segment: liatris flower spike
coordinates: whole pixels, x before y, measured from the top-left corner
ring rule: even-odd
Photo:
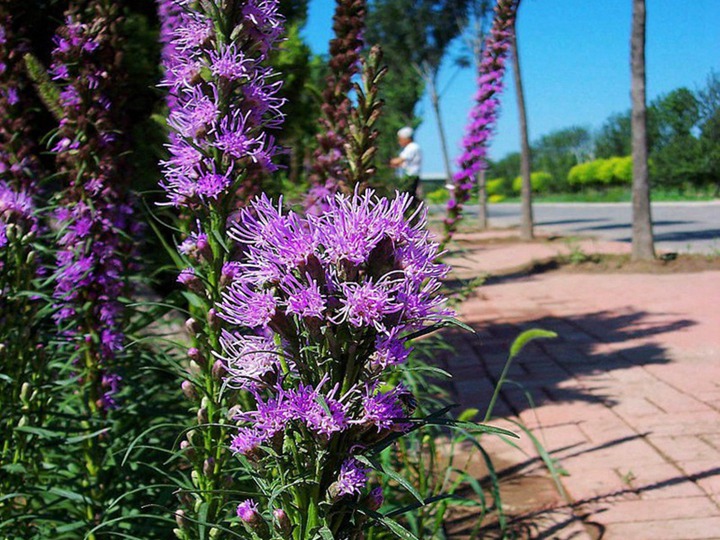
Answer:
[[[239,271],[224,294],[218,313],[230,326],[223,335],[222,350],[216,353],[226,367],[225,384],[251,392],[254,405],[234,416],[238,425],[231,449],[252,469],[259,488],[269,500],[281,505],[294,530],[307,539],[330,523],[341,536],[352,531],[361,522],[352,518],[362,500],[374,512],[382,502],[382,493],[367,490],[373,447],[393,434],[408,430],[412,399],[408,389],[391,384],[392,375],[407,359],[411,334],[440,322],[452,315],[438,291],[448,268],[438,262],[439,250],[424,227],[426,214],[421,209],[406,219],[413,198],[399,194],[392,200],[376,197],[372,191],[357,193],[350,195],[339,194],[322,202],[328,210],[321,216],[302,217],[261,195],[242,211],[229,233],[240,253]],[[284,486],[278,493],[270,489],[277,481]],[[258,500],[252,511],[259,512],[264,501]]]
[[[476,94],[463,141],[463,153],[458,160],[460,169],[453,177],[454,188],[447,206],[447,216],[444,222],[445,230],[443,243],[449,241],[457,227],[462,214],[463,205],[468,201],[479,172],[487,166],[486,159],[489,142],[497,119],[500,102],[499,97],[503,89],[503,80],[506,59],[514,26],[519,0],[499,0],[495,8],[493,25],[484,45],[478,69],[478,90]]]

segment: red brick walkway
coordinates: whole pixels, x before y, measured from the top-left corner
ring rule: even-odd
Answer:
[[[684,540],[720,538],[720,272],[663,275],[550,273],[492,282],[479,288],[461,307],[460,318],[478,331],[477,337],[466,333],[449,333],[457,352],[446,360],[448,369],[454,376],[454,390],[461,405],[485,410],[495,381],[502,370],[510,343],[522,330],[537,327],[556,331],[561,337],[530,345],[515,362],[509,375],[516,384],[506,385],[495,416],[520,419],[532,429],[568,474],[561,479],[568,496],[551,507],[536,509],[534,520],[539,524],[531,538],[600,538],[612,540]],[[494,272],[558,252],[555,247],[544,244],[497,244],[464,253],[459,272],[468,276],[484,271]],[[518,471],[523,475],[545,474],[530,441],[524,436],[517,450],[496,438],[483,441],[506,471]],[[595,245],[600,251],[626,249],[623,245]],[[493,423],[510,426],[504,419],[498,419]],[[536,406],[528,404],[528,393]]]

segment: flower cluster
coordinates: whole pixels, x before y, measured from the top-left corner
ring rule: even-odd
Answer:
[[[15,190],[7,183],[0,180],[0,249],[6,248],[11,241],[29,235],[35,235],[38,230],[38,222],[36,217],[34,204],[29,194],[23,190]],[[0,259],[0,271],[4,265],[4,261]]]
[[[166,70],[171,70],[178,56],[178,52],[174,42],[174,31],[180,23],[183,11],[181,6],[174,0],[156,0],[158,17],[160,21],[160,29],[159,40],[162,46],[161,57],[161,61]],[[166,98],[169,107],[174,108],[177,103],[176,94],[172,92],[167,94]]]
[[[126,292],[127,253],[132,251],[128,245],[127,234],[136,235],[138,226],[131,221],[132,208],[128,203],[122,169],[123,146],[118,136],[120,131],[115,90],[117,83],[113,69],[116,56],[115,30],[112,13],[100,13],[86,24],[79,15],[71,13],[56,34],[50,73],[59,90],[59,104],[63,113],[53,148],[59,168],[69,182],[55,215],[59,228],[56,277],[54,295],[58,304],[55,319],[78,344],[92,349],[99,367],[94,383],[102,389],[96,400],[100,408],[113,406],[119,376],[109,371],[108,365],[123,345],[123,308],[119,300]]]
[[[319,216],[303,216],[283,211],[281,201],[276,204],[263,195],[242,211],[228,232],[241,253],[237,274],[223,293],[218,313],[229,325],[254,331],[229,330],[224,333],[218,355],[225,368],[227,385],[248,390],[254,398],[255,408],[237,413],[238,429],[231,449],[254,462],[278,453],[297,434],[304,434],[304,445],[312,445],[303,459],[311,460],[331,449],[319,481],[331,503],[364,490],[368,471],[356,457],[393,431],[404,431],[413,408],[411,394],[401,385],[386,385],[393,366],[404,363],[409,354],[408,335],[446,318],[450,313],[437,291],[448,268],[437,262],[438,248],[424,228],[425,216],[419,209],[409,220],[405,216],[413,200],[406,193],[391,200],[377,198],[372,191],[356,192],[351,196],[339,194],[322,202],[328,211]],[[302,465],[314,471],[315,463]]]
[[[175,27],[172,39],[165,48],[164,65],[166,73],[163,85],[169,88],[171,108],[168,124],[173,130],[168,147],[170,156],[163,164],[164,179],[163,184],[171,203],[178,207],[210,208],[221,205],[226,194],[242,189],[246,197],[257,188],[246,181],[248,177],[261,172],[275,170],[272,159],[278,150],[272,137],[265,134],[264,129],[278,127],[283,119],[281,108],[284,100],[277,96],[281,84],[272,68],[266,66],[264,62],[283,31],[283,19],[278,14],[278,0],[249,0],[243,3],[211,1],[200,3],[198,10],[189,10],[185,0],[175,0],[172,4],[163,2],[163,12]],[[214,24],[219,12],[223,24]]]
[[[23,55],[29,51],[26,41],[19,38],[9,7],[0,6],[0,112],[0,179],[6,179],[19,188],[32,191],[36,188],[35,179],[40,176],[40,165],[37,156],[37,146],[32,135],[33,117],[33,107],[32,94],[23,61]]]
[[[471,111],[463,143],[463,153],[458,161],[460,169],[453,177],[454,190],[448,205],[448,213],[445,223],[446,239],[454,232],[461,214],[463,205],[469,200],[470,193],[480,171],[486,168],[486,158],[489,141],[492,135],[500,104],[499,96],[503,89],[503,79],[506,59],[514,29],[516,13],[520,0],[499,0],[495,8],[493,24],[485,42],[478,68],[478,90],[474,98],[475,104]]]
[[[306,201],[306,207],[311,211],[319,211],[318,203],[336,192],[338,188],[347,183],[344,160],[345,146],[348,141],[348,122],[352,106],[349,94],[353,83],[353,77],[359,73],[367,6],[365,0],[338,1],[337,0],[333,28],[336,37],[330,41],[329,73],[323,93],[322,116],[320,120],[321,129],[317,136],[318,147],[314,153],[311,169],[310,179],[312,186]]]

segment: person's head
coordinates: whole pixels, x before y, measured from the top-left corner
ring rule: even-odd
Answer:
[[[398,142],[401,147],[405,147],[411,142],[413,141],[414,131],[411,127],[407,126],[402,128],[397,132]]]

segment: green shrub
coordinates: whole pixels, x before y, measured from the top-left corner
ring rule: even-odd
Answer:
[[[539,171],[531,173],[531,186],[533,191],[539,193],[547,191],[553,180],[552,174],[544,171]],[[520,193],[522,184],[522,178],[519,176],[513,180],[512,188],[514,193]]]
[[[424,197],[427,203],[432,204],[442,204],[448,201],[449,197],[449,191],[445,188],[440,188],[427,193]]]
[[[491,197],[499,195],[502,196],[507,193],[507,180],[503,177],[491,179],[486,181],[486,192],[488,197]]]
[[[632,156],[624,157],[613,157],[605,159],[599,159],[579,164],[570,169],[568,176],[568,182],[571,186],[586,187],[594,187],[626,185],[632,181]]]

